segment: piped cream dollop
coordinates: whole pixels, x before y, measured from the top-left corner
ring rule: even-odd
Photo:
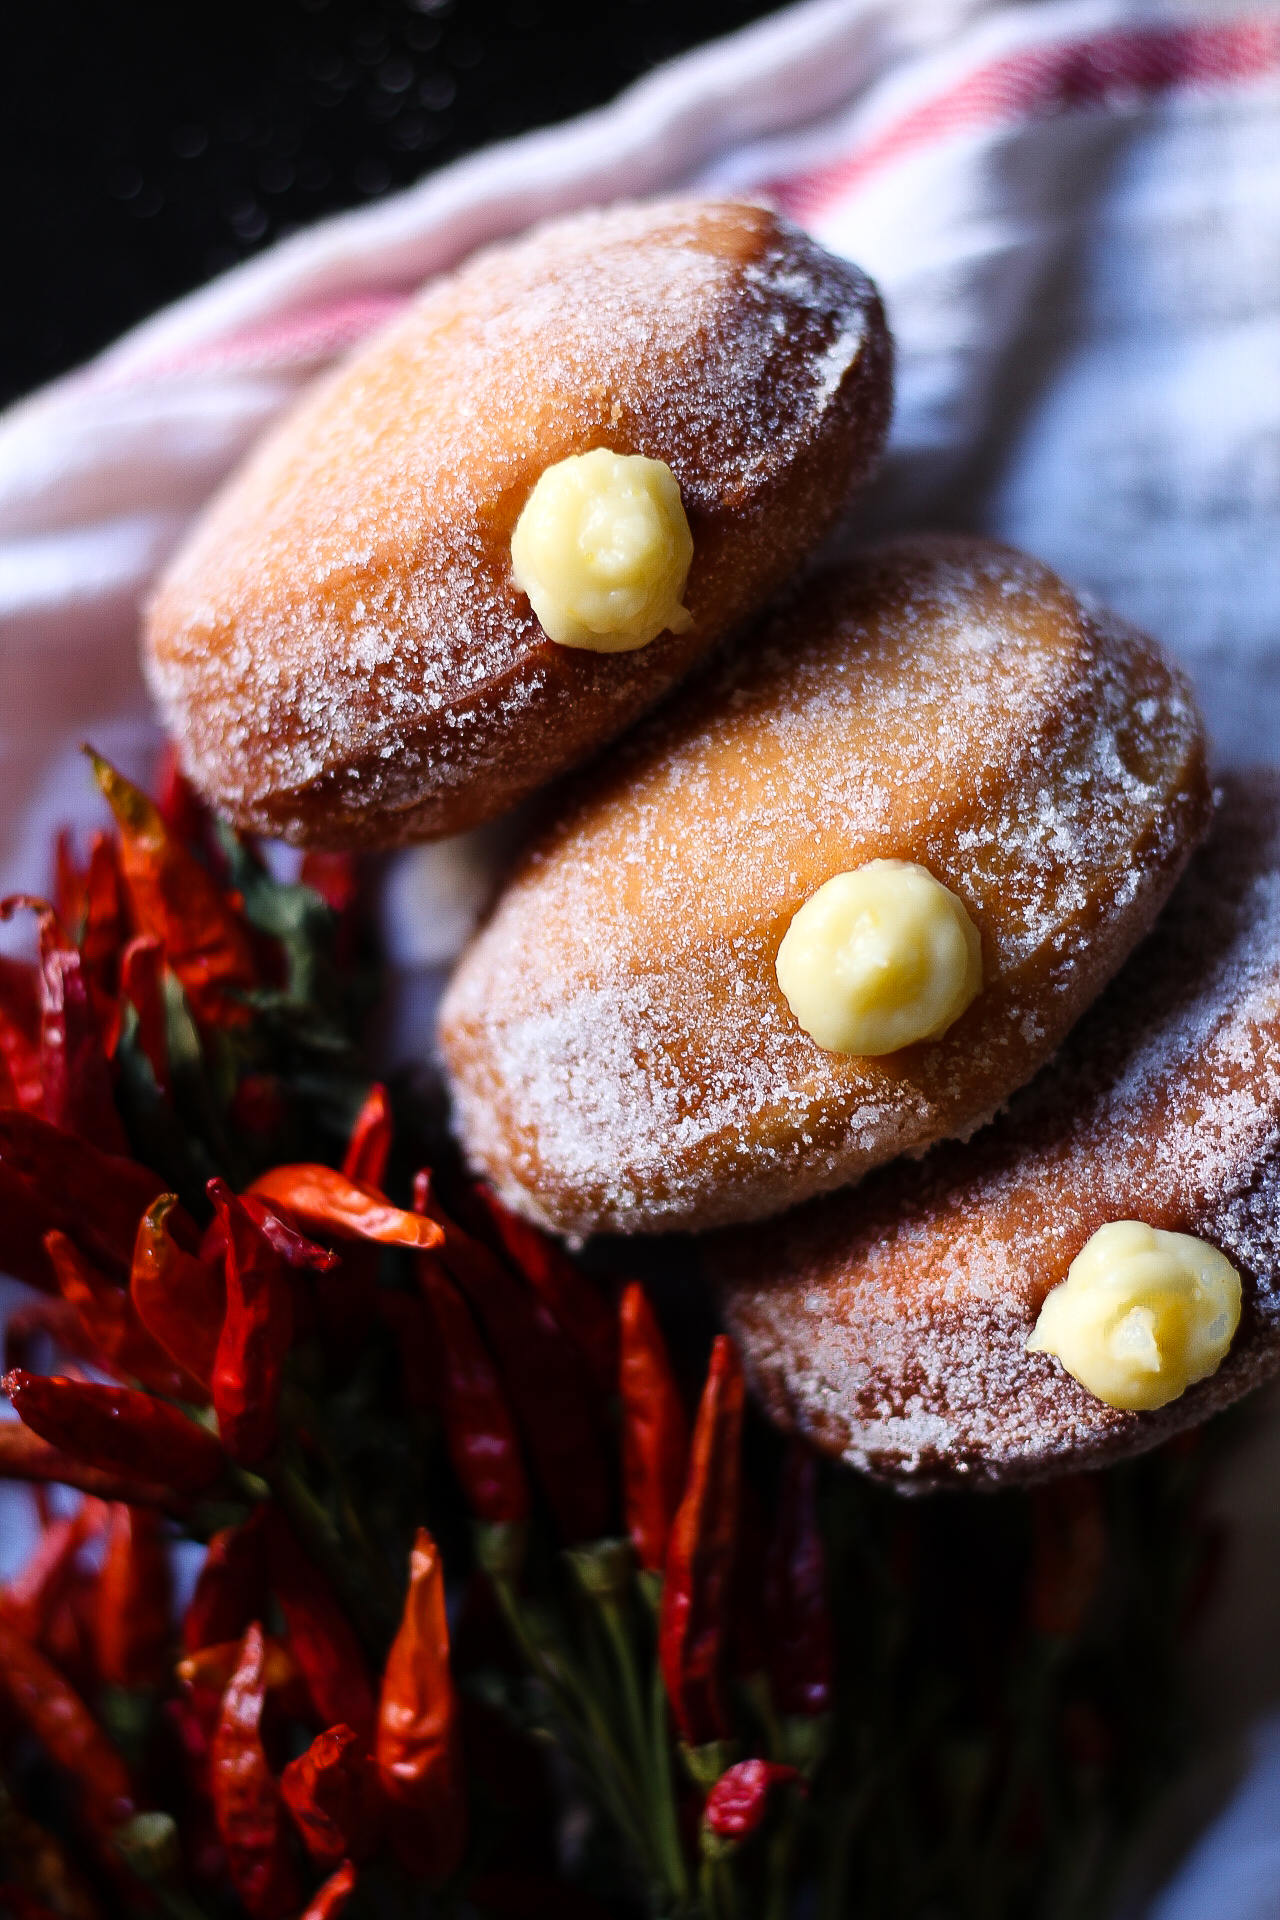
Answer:
[[[557,462],[541,475],[516,525],[510,546],[515,583],[528,597],[548,637],[558,644],[602,652],[632,651],[644,647],[665,630],[684,632],[692,622],[681,602],[693,554],[693,542],[676,479],[666,463],[639,455],[622,455],[600,448]]]
[[[1241,1276],[1220,1251],[1202,1240],[1126,1220],[1109,1223],[1095,1233],[1071,1265],[1066,1280],[1050,1290],[1026,1350],[1054,1354],[1078,1382],[1104,1403],[1123,1410],[1153,1410],[1166,1404],[1218,1369],[1230,1346],[1241,1316]]]
[[[795,913],[779,948],[776,964],[777,981],[798,1023],[825,1051],[874,1057],[943,1035],[980,992],[983,980],[980,938],[962,902],[923,866],[902,860],[878,859],[828,880]]]

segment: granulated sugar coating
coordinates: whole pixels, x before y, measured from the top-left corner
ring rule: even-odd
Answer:
[[[1280,1366],[1280,775],[1270,772],[1228,782],[1211,832],[1151,935],[1045,1072],[980,1139],[883,1171],[852,1193],[812,1204],[762,1230],[716,1236],[707,1255],[754,1388],[777,1419],[855,1465],[892,1478],[990,1480],[1032,1475],[1143,1449],[1240,1396]],[[1099,1226],[1119,1218],[1197,1236],[1220,1248],[1243,1275],[1245,1310],[1231,1350],[1218,1373],[1156,1413],[1122,1413],[1095,1399],[1050,1356],[1023,1351],[1044,1299]]]
[[[501,811],[590,752],[658,699],[700,655],[753,615],[818,544],[879,452],[891,408],[890,348],[878,297],[867,278],[758,206],[692,200],[578,216],[486,253],[427,291],[414,308],[309,398],[223,491],[163,580],[148,617],[147,673],[191,778],[240,825],[318,844],[383,845],[459,831]],[[599,446],[664,460],[676,474],[695,551],[685,598],[694,625],[631,654],[602,656],[552,644],[511,577],[510,533],[545,468]]]
[[[456,974],[442,1010],[442,1034],[466,1153],[511,1204],[561,1231],[694,1229],[761,1218],[946,1136],[971,1133],[1040,1067],[1150,925],[1209,819],[1201,726],[1185,684],[1146,639],[1081,606],[1044,567],[987,542],[934,539],[900,543],[812,586],[735,661],[722,664],[619,747],[532,850]],[[919,862],[962,900],[982,939],[985,988],[944,1038],[874,1060],[825,1053],[796,1023],[775,980],[776,950],[798,906],[833,875],[880,857]]]

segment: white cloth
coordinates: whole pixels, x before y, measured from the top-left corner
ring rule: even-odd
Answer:
[[[138,606],[158,568],[214,486],[309,379],[403,302],[413,288],[478,245],[580,204],[702,185],[763,193],[879,280],[898,345],[898,401],[887,460],[853,530],[935,522],[988,529],[1027,547],[1170,644],[1197,679],[1222,763],[1275,758],[1280,737],[1280,5],[1277,0],[1074,0],[998,7],[979,0],[812,0],[656,72],[603,112],[484,152],[387,201],[296,236],[145,323],[89,366],[18,405],[0,420],[0,889],[43,883],[51,825],[97,814],[75,746],[86,733],[129,768],[141,767],[155,737],[135,659]],[[407,855],[392,869],[386,920],[396,956],[420,984],[456,950],[483,896],[493,836]],[[1227,1897],[1204,1894],[1207,1853],[1161,1914],[1273,1914],[1237,1877]],[[424,999],[410,993],[400,1045],[423,1047]],[[1267,1792],[1240,1807],[1264,1806],[1273,1851],[1280,1810]]]
[[[1249,1739],[1245,1779],[1220,1816],[1196,1842],[1179,1872],[1148,1910],[1147,1920],[1280,1920],[1280,1719],[1272,1718],[1260,1724]]]

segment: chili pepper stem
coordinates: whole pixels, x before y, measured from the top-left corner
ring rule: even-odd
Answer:
[[[618,1600],[604,1597],[599,1603],[621,1681],[622,1697],[629,1738],[639,1775],[652,1804],[652,1766],[634,1649]]]
[[[508,1580],[495,1576],[493,1582],[504,1616],[527,1662],[542,1681],[572,1735],[585,1781],[607,1802],[610,1813],[655,1878],[664,1878],[663,1862],[655,1857],[655,1847],[648,1832],[644,1796],[638,1789],[590,1689],[584,1685],[565,1649],[557,1648],[554,1661],[529,1633],[516,1593]]]
[[[650,1736],[653,1759],[654,1802],[658,1820],[658,1836],[667,1870],[667,1875],[679,1907],[687,1906],[690,1896],[689,1880],[680,1835],[672,1779],[668,1700],[660,1663],[655,1658],[653,1662],[650,1707]]]
[[[288,1463],[277,1460],[267,1464],[262,1475],[305,1546],[329,1578],[350,1613],[352,1622],[366,1649],[380,1666],[389,1636],[387,1617],[381,1606],[376,1605],[353,1577],[336,1528],[326,1508],[307,1486],[301,1475]]]
[[[796,1835],[797,1817],[796,1794],[793,1788],[788,1795],[788,1804],[769,1845],[768,1895],[763,1920],[786,1920],[788,1897],[788,1874]]]
[[[332,1478],[343,1524],[352,1545],[358,1554],[381,1601],[393,1612],[399,1607],[401,1595],[383,1558],[377,1553],[363,1525],[349,1481],[334,1452],[319,1408],[303,1391],[290,1383],[286,1388],[281,1407],[282,1422],[291,1428],[303,1425]]]
[[[162,1885],[153,1885],[151,1890],[163,1912],[172,1920],[207,1920],[207,1915],[191,1895],[180,1889]]]
[[[647,1860],[650,1872],[660,1877],[664,1865],[651,1830],[650,1810],[642,1781],[637,1780],[634,1772],[619,1749],[612,1729],[600,1706],[598,1691],[583,1682],[572,1661],[565,1660],[566,1677],[582,1704],[593,1744],[597,1751],[593,1757],[597,1766],[601,1757],[607,1757],[618,1789],[630,1808],[632,1827],[641,1857]]]
[[[599,1601],[621,1675],[626,1716],[638,1772],[649,1806],[655,1848],[661,1860],[665,1879],[678,1908],[687,1905],[689,1897],[688,1877],[680,1842],[671,1782],[666,1696],[659,1663],[654,1662],[655,1694],[652,1721],[647,1720],[641,1697],[640,1681],[634,1646],[617,1599],[606,1598]]]
[[[702,1911],[702,1920],[737,1920],[739,1909],[736,1886],[730,1861],[704,1858],[700,1872],[700,1887]]]
[[[660,1620],[664,1577],[660,1570],[646,1569],[638,1569],[636,1576],[637,1583],[656,1632]]]

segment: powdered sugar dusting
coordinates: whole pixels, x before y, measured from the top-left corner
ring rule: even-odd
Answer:
[[[453,981],[441,1021],[467,1153],[512,1202],[564,1231],[649,1230],[762,1217],[947,1135],[970,1132],[1035,1071],[1151,922],[1208,816],[1199,724],[1182,682],[1138,635],[1089,618],[1043,567],[984,542],[906,542],[811,588],[745,653],[626,742],[531,853]],[[827,1055],[799,1029],[778,989],[773,962],[792,913],[826,878],[879,856],[918,860],[961,896],[983,939],[985,991],[944,1040],[877,1061]]]
[[[756,1386],[777,1413],[853,1463],[891,1476],[995,1478],[1149,1444],[1233,1398],[1280,1365],[1280,776],[1268,773],[1228,783],[1213,831],[1151,935],[1048,1069],[988,1132],[965,1148],[943,1148],[918,1165],[887,1169],[857,1191],[804,1209],[751,1236],[723,1235],[709,1255]],[[1050,1357],[1023,1350],[1045,1296],[1099,1225],[1122,1217],[1197,1235],[1222,1248],[1245,1278],[1245,1313],[1231,1353],[1218,1374],[1157,1414],[1123,1414],[1092,1398]]]
[[[642,709],[785,578],[826,530],[878,448],[888,413],[887,341],[871,283],[762,209],[717,202],[678,202],[577,216],[485,254],[426,292],[413,309],[308,399],[215,504],[161,586],[150,620],[149,676],[194,777],[242,822],[291,832],[310,810],[328,816],[339,839],[344,819],[390,815],[383,837],[441,831],[493,813],[572,762]],[[510,575],[509,534],[536,478],[552,462],[601,444],[666,460],[677,476],[696,539],[687,599],[695,631],[607,661],[552,647]]]

